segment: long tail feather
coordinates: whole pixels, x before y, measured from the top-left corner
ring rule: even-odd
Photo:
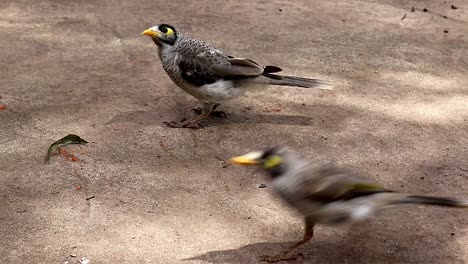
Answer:
[[[407,196],[401,199],[397,200],[392,203],[397,204],[421,204],[438,206],[461,207],[468,207],[468,201],[466,200],[443,197],[426,196],[410,195],[412,196]]]
[[[287,76],[281,75],[268,73],[264,73],[263,76],[267,77],[267,83],[274,85],[280,85],[296,87],[309,88],[314,88],[327,90],[331,90],[332,86],[330,82],[324,80],[316,79],[302,78],[304,77]]]

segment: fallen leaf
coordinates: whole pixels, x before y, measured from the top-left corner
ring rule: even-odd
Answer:
[[[78,144],[84,144],[88,143],[87,141],[74,134],[70,134],[66,136],[50,145],[49,150],[48,148],[47,154],[45,159],[45,163],[48,163],[53,152],[57,149],[59,145]],[[62,150],[62,147],[58,150],[63,152],[60,152],[60,156],[66,153],[66,157],[68,158],[68,154],[66,150]]]

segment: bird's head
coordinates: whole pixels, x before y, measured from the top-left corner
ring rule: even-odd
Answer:
[[[233,157],[230,161],[235,164],[244,165],[254,165],[261,166],[264,170],[268,171],[271,177],[275,178],[283,174],[289,167],[294,161],[294,157],[291,155],[287,149],[278,147],[271,147],[264,150],[250,152],[241,156]]]
[[[167,24],[160,24],[147,29],[140,34],[146,35],[151,37],[155,43],[159,46],[163,44],[166,44],[171,46],[175,44],[177,40],[178,36],[176,29],[172,26]]]

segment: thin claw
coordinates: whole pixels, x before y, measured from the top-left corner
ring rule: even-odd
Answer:
[[[173,121],[169,122],[164,122],[162,123],[169,127],[174,128],[180,128],[184,127],[181,125],[183,124]]]
[[[171,128],[183,128],[198,129],[202,129],[204,128],[203,125],[194,123],[181,123],[173,121],[169,122],[164,122],[162,123]]]

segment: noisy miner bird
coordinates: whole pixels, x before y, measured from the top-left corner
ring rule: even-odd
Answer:
[[[243,165],[260,165],[268,174],[272,181],[271,185],[275,192],[305,217],[305,231],[303,239],[292,246],[282,254],[274,256],[263,256],[262,259],[269,262],[294,259],[291,255],[293,250],[309,241],[313,237],[314,225],[319,224],[326,224],[330,225],[351,223],[368,218],[387,208],[407,204],[419,204],[454,207],[468,207],[468,200],[461,200],[450,198],[413,195],[396,192],[385,188],[367,179],[359,177],[345,170],[330,166],[321,165],[305,159],[296,153],[285,148],[274,147],[232,158],[231,163]]]
[[[280,75],[275,73],[283,71],[277,66],[262,66],[252,60],[230,56],[200,40],[190,38],[177,31],[173,26],[166,24],[161,24],[152,27],[142,32],[143,35],[150,36],[158,48],[158,54],[164,69],[173,82],[182,89],[196,98],[203,103],[203,109],[198,111],[200,115],[180,123],[174,122],[166,123],[171,127],[178,127],[201,128],[195,122],[214,114],[223,113],[214,111],[222,102],[240,95],[244,90],[257,85],[278,85],[308,88],[330,89],[330,83],[322,80]]]

